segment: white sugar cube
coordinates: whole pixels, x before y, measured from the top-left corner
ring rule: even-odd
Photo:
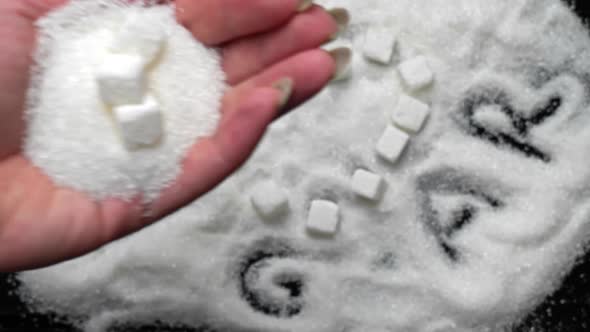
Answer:
[[[352,187],[354,192],[358,195],[371,200],[377,200],[381,194],[384,187],[384,182],[382,177],[376,174],[369,172],[365,170],[359,169],[354,174],[352,180]]]
[[[307,225],[307,230],[311,233],[328,236],[329,235],[333,235],[337,232],[339,221],[339,209],[338,205],[330,201],[322,200],[316,200],[311,203],[311,205],[308,216]]]
[[[142,103],[147,87],[146,76],[144,69],[144,63],[141,57],[135,55],[115,54],[108,54],[96,73],[96,77],[101,97],[106,104],[114,106]]]
[[[398,70],[403,81],[408,88],[413,91],[419,90],[426,87],[432,83],[434,79],[434,75],[428,64],[427,58],[423,56],[419,56],[412,59],[403,62],[398,66]]]
[[[146,24],[144,16],[132,15],[125,20],[125,21],[115,34],[114,32],[112,43],[110,47],[111,51],[115,53],[119,53],[132,54],[140,56],[146,64],[151,62],[156,58],[163,48],[165,43],[166,37],[164,29],[160,24]]]
[[[384,28],[370,28],[366,33],[363,51],[365,58],[383,64],[390,64],[396,43],[396,37],[393,32]]]
[[[409,140],[409,135],[397,128],[389,125],[378,142],[376,148],[379,155],[386,160],[392,163],[396,162],[399,158],[404,150]]]
[[[430,113],[430,109],[428,105],[416,99],[406,95],[401,95],[395,108],[392,114],[392,120],[396,126],[411,133],[416,133],[421,130]]]
[[[267,181],[255,187],[254,191],[251,197],[251,203],[259,215],[263,218],[271,221],[278,217],[286,212],[289,206],[288,198],[284,190],[279,187],[272,181]]]
[[[148,96],[141,104],[133,105],[128,105],[118,106],[113,109],[113,113],[125,144],[130,149],[135,149],[156,144],[163,134],[163,121],[160,106],[154,97]]]
[[[352,188],[354,192],[358,195],[371,200],[377,200],[383,191],[385,184],[382,177],[376,174],[360,169],[353,173],[355,174],[352,177]]]

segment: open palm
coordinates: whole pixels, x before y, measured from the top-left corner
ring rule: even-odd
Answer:
[[[341,10],[330,13],[315,5],[302,12],[303,0],[176,0],[177,18],[197,39],[206,44],[220,47],[227,79],[232,88],[224,96],[221,122],[215,135],[195,143],[185,159],[182,173],[174,184],[163,192],[160,198],[149,207],[143,206],[138,199],[133,202],[111,199],[98,202],[82,193],[54,185],[50,179],[28,161],[21,151],[25,125],[23,118],[24,105],[36,36],[34,22],[49,11],[62,5],[68,0],[0,0],[0,9],[0,146],[0,271],[13,271],[40,267],[81,255],[137,230],[174,211],[215,187],[246,160],[263,134],[267,125],[281,113],[298,105],[319,91],[334,76],[340,56],[347,56],[346,51],[329,54],[317,48],[337,32],[338,24],[347,21],[346,13]],[[151,218],[144,217],[146,208],[150,209]]]

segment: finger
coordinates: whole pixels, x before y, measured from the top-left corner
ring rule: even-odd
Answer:
[[[183,164],[183,172],[173,185],[162,193],[161,198],[149,209],[155,217],[160,217],[190,202],[195,198],[209,191],[233,172],[248,158],[263,135],[268,125],[276,116],[286,93],[274,88],[264,87],[250,91],[249,95],[244,97],[237,108],[231,111],[225,112],[215,135],[196,143],[189,152]]]
[[[285,23],[301,9],[306,9],[310,1],[306,0],[203,0],[196,1],[191,0],[176,0],[176,19],[182,24],[200,41],[209,45],[217,45],[240,37],[265,31]]]
[[[224,108],[230,110],[235,108],[235,104],[241,100],[252,91],[262,86],[267,86],[283,77],[289,77],[293,79],[294,83],[293,92],[288,104],[285,106],[284,111],[288,111],[310,98],[321,90],[333,77],[338,76],[340,72],[349,65],[351,53],[349,49],[339,49],[331,53],[318,49],[314,49],[297,54],[279,63],[272,66],[261,73],[241,83],[228,92],[223,100]]]
[[[240,39],[227,45],[223,49],[223,64],[229,84],[235,84],[259,72],[266,67],[290,56],[305,50],[316,48],[334,37],[338,31],[348,24],[349,18],[348,12],[343,9],[335,9],[327,12],[318,5],[309,10],[294,17],[289,23],[277,30],[263,34]]]

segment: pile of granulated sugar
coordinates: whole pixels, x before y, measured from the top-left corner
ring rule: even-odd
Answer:
[[[157,332],[156,321],[190,327],[196,331],[315,332],[505,332],[555,290],[590,235],[590,169],[588,165],[590,111],[587,91],[590,84],[590,37],[580,21],[559,0],[319,0],[326,8],[345,6],[353,15],[350,27],[332,44],[352,47],[354,54],[350,77],[334,83],[303,107],[274,123],[251,159],[238,172],[206,196],[155,225],[82,258],[44,269],[20,274],[21,292],[35,310],[66,315],[86,332],[137,330],[141,325]],[[59,132],[71,135],[71,129]]]
[[[172,6],[153,6],[131,5],[122,0],[72,0],[69,4],[38,21],[40,38],[36,59],[37,65],[29,93],[29,106],[27,112],[28,129],[25,145],[26,155],[59,185],[77,189],[97,199],[112,197],[128,198],[141,193],[147,201],[155,199],[161,190],[173,181],[180,171],[180,164],[188,149],[200,137],[209,135],[217,128],[220,100],[225,87],[224,76],[217,51],[207,48],[192,37],[190,33],[177,23]],[[146,76],[147,85],[141,93],[157,102],[157,108],[149,107],[150,101],[132,100],[122,84],[114,83],[107,92],[131,104],[146,104],[147,108],[120,109],[121,113],[116,113],[115,107],[127,104],[109,105],[102,99],[97,78],[103,72],[119,74],[121,70],[124,78],[140,75],[129,70],[135,60],[120,63],[108,57],[135,55],[134,51],[146,53],[137,67],[144,70],[138,73]],[[128,146],[137,143],[133,140],[150,143],[143,146]],[[121,120],[121,129],[116,125]],[[143,96],[132,90],[138,96]]]

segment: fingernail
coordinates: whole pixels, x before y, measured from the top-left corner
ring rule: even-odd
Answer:
[[[350,15],[348,11],[344,8],[335,8],[328,11],[328,12],[333,18],[337,24],[338,28],[338,30],[331,35],[330,38],[332,40],[336,39],[340,33],[346,29],[350,21]]]
[[[302,12],[307,10],[308,9],[313,5],[313,0],[300,0],[297,9],[298,12]]]
[[[274,88],[280,92],[281,96],[279,100],[278,109],[283,109],[289,101],[293,91],[294,83],[293,79],[289,78],[290,77],[285,77],[275,82],[272,86]]]
[[[330,56],[334,59],[336,67],[335,71],[333,75],[332,81],[337,81],[346,78],[350,74],[352,57],[352,50],[346,46],[341,48],[337,48],[328,52]]]

